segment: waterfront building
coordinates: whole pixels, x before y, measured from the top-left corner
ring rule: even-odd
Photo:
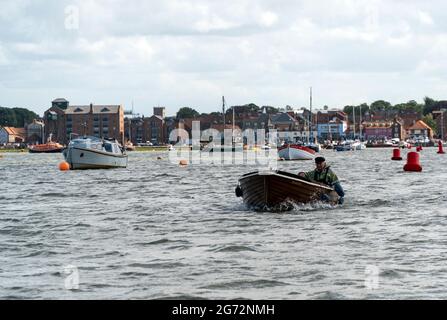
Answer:
[[[346,113],[342,111],[336,110],[323,110],[318,112],[316,116],[317,128],[317,135],[319,139],[326,140],[340,140],[345,138],[348,127],[348,117]]]
[[[165,122],[164,118],[160,115],[156,114],[156,108],[154,108],[154,115],[148,118],[144,118],[143,123],[143,129],[145,140],[150,142],[156,145],[163,144],[166,142],[165,131]]]
[[[52,101],[52,105],[51,108],[44,112],[45,141],[47,141],[51,135],[52,141],[61,143],[65,144],[67,140],[66,138],[65,111],[69,105],[69,101],[63,98],[59,98]]]
[[[60,143],[67,144],[72,135],[84,135],[95,136],[101,138],[107,138],[116,139],[121,142],[124,136],[124,109],[122,105],[70,105],[68,101],[64,99],[57,99],[52,102],[52,107],[46,111],[44,115],[46,140],[51,134],[54,140]]]
[[[429,126],[423,121],[419,120],[407,129],[407,136],[411,139],[417,141],[425,141],[433,139],[433,129]]]
[[[26,130],[26,142],[29,144],[38,144],[45,143],[44,138],[44,125],[43,121],[38,120],[34,119],[33,122],[25,126]]]
[[[443,140],[447,140],[447,108],[441,108],[443,109],[433,111],[432,113],[437,126],[438,132],[438,137]]]
[[[168,133],[166,119],[166,107],[153,107],[153,115],[149,117],[134,115],[125,118],[125,136],[126,140],[130,140],[133,144],[142,144],[151,143],[155,145],[161,145],[167,143],[168,137]]]
[[[362,123],[363,127],[364,138],[367,140],[380,141],[390,140],[397,137],[401,141],[406,139],[406,131],[404,127],[403,120],[396,116],[392,121],[370,121]]]
[[[373,121],[371,122],[364,122],[363,125],[363,132],[365,140],[382,141],[391,139],[393,134],[392,126],[392,122],[388,121]]]
[[[25,128],[5,127],[0,127],[0,145],[12,144],[17,143],[24,143],[26,139],[26,130]]]

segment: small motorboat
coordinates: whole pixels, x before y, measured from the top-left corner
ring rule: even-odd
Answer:
[[[278,154],[279,158],[282,158],[286,160],[310,160],[314,159],[316,151],[308,147],[296,144],[284,144],[284,145],[278,148]]]
[[[84,137],[71,140],[67,148],[63,152],[65,159],[69,164],[71,169],[97,169],[120,168],[127,168],[128,157],[127,155],[121,146],[115,139],[111,140],[100,139],[96,137],[88,137]]]
[[[334,205],[338,202],[339,198],[334,189],[322,184],[311,182],[304,178],[294,174],[282,171],[271,171],[257,171],[243,175],[239,180],[239,184],[236,189],[236,196],[242,197],[245,204],[250,208],[259,211],[285,211],[293,209],[295,204],[302,204],[313,203],[323,201]]]
[[[343,141],[335,146],[334,149],[336,151],[352,151],[354,150],[352,145],[351,143],[347,141]]]

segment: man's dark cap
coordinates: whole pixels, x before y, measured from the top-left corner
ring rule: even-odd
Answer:
[[[316,157],[315,159],[315,163],[321,163],[325,162],[325,158],[323,157]]]

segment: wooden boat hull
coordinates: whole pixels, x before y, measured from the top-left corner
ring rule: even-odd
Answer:
[[[338,197],[333,189],[327,186],[310,182],[302,178],[297,175],[281,171],[274,171],[258,172],[260,171],[246,174],[239,179],[239,185],[244,203],[250,208],[256,210],[272,210],[277,211],[290,210],[294,204],[302,204],[318,202],[323,199],[330,199],[330,203],[338,201]]]

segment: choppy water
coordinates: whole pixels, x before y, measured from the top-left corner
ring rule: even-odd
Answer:
[[[347,194],[345,205],[334,209],[306,206],[287,213],[257,213],[247,210],[233,192],[239,175],[251,171],[249,166],[190,166],[182,168],[167,162],[167,153],[130,153],[128,169],[59,172],[57,166],[63,155],[3,154],[0,163],[0,299],[152,299],[156,298],[335,299],[352,298],[356,299],[447,298],[447,199],[445,188],[447,181],[447,156],[437,155],[435,148],[425,148],[421,156],[423,173],[405,173],[402,169],[404,162],[391,162],[391,149],[372,149],[354,152],[323,152],[342,182]],[[72,265],[78,269],[79,290],[67,290],[65,267]],[[313,162],[279,162],[279,168],[295,172],[313,168]]]

